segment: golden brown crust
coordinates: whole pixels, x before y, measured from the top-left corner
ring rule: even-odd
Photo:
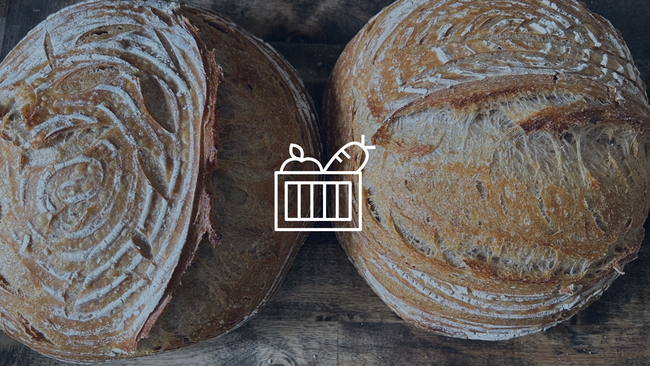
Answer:
[[[205,68],[206,80],[212,81],[207,83],[206,102],[201,134],[202,138],[201,157],[195,194],[193,205],[191,227],[186,240],[186,244],[180,255],[178,264],[174,270],[161,301],[149,318],[138,339],[148,338],[152,328],[171,301],[175,291],[182,282],[183,275],[193,261],[199,245],[205,240],[215,247],[220,244],[220,235],[215,231],[216,224],[212,215],[212,207],[211,198],[213,194],[213,188],[211,184],[211,176],[216,167],[218,139],[216,135],[216,106],[218,85],[223,81],[223,74],[221,69],[216,63],[213,55],[198,38],[196,28],[187,22],[192,29],[194,37],[199,45]],[[136,351],[135,347],[132,352]]]
[[[216,103],[219,155],[212,176],[212,216],[221,239],[217,248],[205,241],[201,244],[194,262],[182,278],[182,285],[167,311],[153,329],[150,338],[141,342],[138,354],[143,355],[192,344],[230,331],[255,314],[269,299],[281,283],[298,249],[306,237],[305,233],[273,232],[273,174],[287,157],[288,146],[293,142],[303,146],[307,155],[320,158],[321,148],[314,109],[302,84],[291,67],[280,55],[236,25],[212,13],[183,5],[180,12],[196,27],[199,36],[224,72]]]
[[[279,167],[290,143],[300,143],[311,156],[319,157],[320,149],[313,106],[293,69],[275,52],[227,20],[188,6],[161,2],[101,1],[78,4],[56,13],[30,33],[0,66],[1,155],[6,167],[0,175],[4,191],[0,196],[0,312],[4,331],[43,354],[68,361],[96,362],[160,352],[223,334],[254,314],[278,287],[304,237],[302,233],[273,233],[273,172]],[[91,235],[76,235],[86,227]]]
[[[0,152],[6,165],[1,178],[3,214],[0,231],[2,257],[1,272],[8,285],[0,300],[4,331],[41,352],[65,360],[93,361],[131,354],[172,295],[168,286],[177,263],[199,242],[185,244],[192,222],[202,158],[203,126],[211,117],[205,115],[212,103],[205,77],[210,73],[202,58],[200,46],[175,12],[176,5],[156,3],[149,7],[129,2],[93,2],[74,6],[40,24],[8,56],[1,66],[2,112],[2,137]]]
[[[643,224],[650,205],[646,196],[649,175],[647,150],[650,116],[644,85],[618,32],[604,19],[594,15],[575,1],[559,2],[544,0],[482,2],[478,1],[433,1],[399,0],[372,19],[347,47],[333,71],[326,93],[324,114],[330,151],[365,134],[377,147],[365,168],[363,198],[364,232],[339,234],[339,238],[356,267],[383,300],[402,317],[422,327],[451,336],[488,340],[505,339],[538,331],[567,318],[596,299],[622,271],[623,265],[634,257],[643,236]],[[336,170],[351,170],[355,155]]]

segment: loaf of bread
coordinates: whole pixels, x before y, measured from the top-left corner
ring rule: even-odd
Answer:
[[[341,55],[326,90],[324,114],[330,152],[365,134],[376,147],[363,173],[363,196],[352,198],[363,205],[363,231],[337,234],[357,270],[380,297],[402,318],[420,327],[446,336],[485,340],[502,340],[544,330],[566,319],[596,300],[624,270],[624,265],[634,258],[644,235],[643,225],[650,206],[650,111],[644,85],[621,36],[608,21],[592,13],[576,0],[496,0],[401,0],[384,9],[361,30]],[[348,165],[357,163],[354,156],[334,170],[353,170]]]
[[[229,21],[195,8],[168,2],[96,1],[71,6],[49,17],[26,36],[0,65],[0,188],[0,318],[3,331],[42,354],[68,361],[94,362],[149,354],[190,344],[225,333],[253,315],[278,288],[305,234],[273,232],[273,172],[281,166],[288,144],[299,143],[312,156],[321,156],[314,109],[294,71],[276,52]]]

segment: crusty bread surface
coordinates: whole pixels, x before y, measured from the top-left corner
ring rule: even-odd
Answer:
[[[546,329],[568,318],[597,299],[624,270],[624,265],[634,258],[644,235],[643,225],[650,206],[649,134],[650,112],[644,85],[620,34],[607,20],[590,12],[578,1],[527,0],[519,1],[437,0],[401,0],[384,9],[359,32],[343,53],[332,74],[326,91],[324,113],[330,152],[364,135],[376,146],[363,173],[363,196],[352,198],[363,205],[363,232],[340,232],[337,236],[358,270],[372,288],[399,316],[418,326],[450,337],[500,341]],[[353,170],[360,157],[351,157],[335,170]]]
[[[130,1],[95,1],[71,6],[53,15],[30,32],[0,65],[0,155],[3,166],[0,173],[0,321],[3,331],[41,353],[67,361],[95,362],[144,355],[192,344],[229,331],[256,313],[278,288],[305,234],[273,232],[273,172],[280,167],[290,143],[300,143],[311,156],[321,156],[314,109],[294,70],[276,52],[229,21],[211,13],[177,3]]]
[[[205,240],[200,246],[194,262],[184,275],[176,296],[153,330],[150,337],[141,341],[138,353],[143,354],[189,345],[230,331],[255,314],[270,298],[282,282],[294,257],[307,235],[303,232],[274,232],[274,174],[289,156],[288,148],[292,142],[301,145],[308,156],[320,157],[321,145],[316,116],[310,98],[292,67],[274,50],[231,22],[214,14],[183,5],[181,12],[197,29],[200,38],[215,55],[216,62],[223,70],[216,103],[219,152],[215,169],[211,176],[214,193],[212,197],[212,213],[215,220],[215,227],[221,238],[219,246],[215,247]],[[290,170],[309,170],[309,166],[298,165],[291,166]],[[307,205],[307,197],[303,197],[303,207]],[[280,178],[279,185],[284,185],[284,178]],[[300,227],[307,223],[295,223]]]

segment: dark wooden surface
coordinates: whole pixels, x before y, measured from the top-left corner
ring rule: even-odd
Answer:
[[[228,335],[188,348],[143,359],[114,363],[123,365],[445,365],[650,365],[650,305],[650,243],[644,243],[637,260],[625,267],[626,275],[616,281],[600,300],[571,319],[547,331],[507,341],[493,342],[468,341],[437,336],[408,325],[392,313],[358,275],[333,234],[311,234],[299,253],[284,283],[272,300],[255,318]],[[320,113],[321,100],[327,78],[340,52],[366,21],[392,1],[383,0],[195,0],[187,2],[211,9],[229,17],[278,49],[296,68],[303,79]],[[624,35],[645,81],[650,77],[650,3],[646,0],[586,0],[587,7],[609,19]],[[0,59],[4,57],[27,32],[50,14],[77,0],[0,0]],[[0,366],[19,365],[59,365],[63,363],[43,357],[0,332]]]

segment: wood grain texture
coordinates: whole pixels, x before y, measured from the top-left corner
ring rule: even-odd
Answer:
[[[283,285],[266,307],[248,323],[223,337],[171,353],[111,365],[356,365],[577,365],[650,365],[650,351],[646,341],[650,335],[650,245],[647,234],[638,259],[626,265],[626,275],[616,281],[601,299],[569,320],[545,332],[508,341],[498,342],[467,341],[442,337],[424,332],[403,322],[377,297],[358,274],[332,234],[311,234],[298,255]],[[248,27],[262,10],[274,12],[283,8],[262,7],[262,1],[240,1],[197,0],[187,3],[204,4],[217,11],[230,2],[232,9],[222,12],[273,45],[297,68],[318,108],[329,73],[345,44],[367,20],[390,1],[357,0],[340,3],[366,10],[359,12],[342,10],[334,15],[342,26],[330,38],[310,39],[322,44],[308,44],[308,39],[299,37],[288,40],[279,36],[260,20],[260,29],[269,29],[268,33]],[[650,25],[648,18],[647,0],[586,0],[590,9],[606,17],[621,31],[630,48],[643,79],[648,82],[650,74]],[[63,0],[0,0],[0,31],[6,18],[6,31],[0,34],[0,58],[4,56],[27,32],[50,13],[75,1]],[[37,354],[4,334],[0,334],[0,366],[45,365],[67,365]],[[310,5],[324,3],[319,0],[283,0],[286,6],[305,9]],[[316,23],[317,28],[328,29],[326,23]]]
[[[283,285],[269,304],[253,319],[230,334],[195,346],[148,358],[115,363],[111,365],[273,365],[468,365],[570,365],[581,364],[604,365],[647,365],[650,361],[650,352],[644,344],[650,335],[650,308],[645,305],[650,301],[650,295],[646,289],[650,280],[650,272],[646,267],[650,260],[650,243],[646,240],[637,259],[626,266],[626,275],[614,284],[599,301],[569,320],[545,332],[521,338],[499,342],[468,341],[437,336],[406,324],[392,313],[356,273],[332,234],[318,234],[310,236],[298,255]],[[68,365],[40,355],[2,334],[0,338],[0,366],[34,365]]]
[[[371,16],[377,13],[384,7],[390,4],[393,0],[331,0],[309,1],[281,0],[223,0],[219,1],[207,0],[190,0],[195,4],[204,8],[220,12],[264,40],[277,42],[300,43],[346,43],[352,38]]]
[[[0,1],[0,34],[5,34],[5,30],[7,17],[8,5],[8,1]],[[2,50],[3,43],[4,39],[4,37],[0,37],[0,50]]]

